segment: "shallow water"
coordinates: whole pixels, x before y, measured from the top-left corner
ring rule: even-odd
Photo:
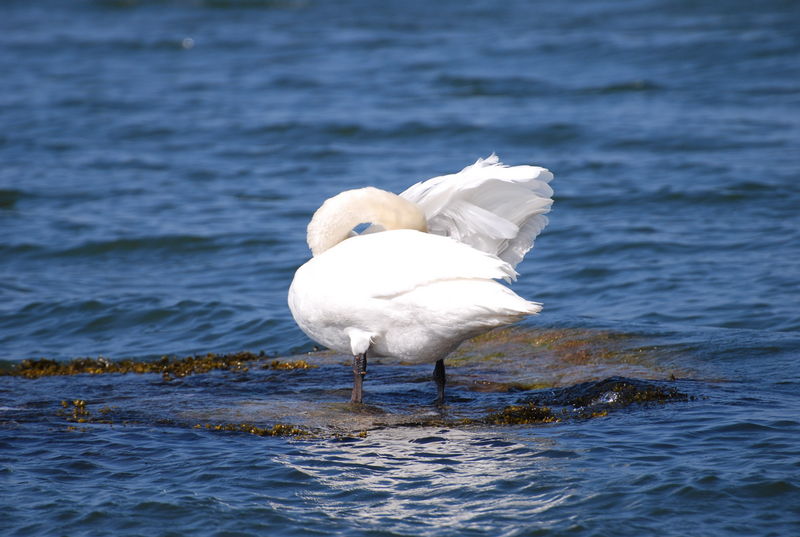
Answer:
[[[316,369],[217,371],[164,382],[160,375],[85,375],[35,379],[0,377],[0,528],[3,534],[308,535],[580,535],[619,534],[788,535],[800,531],[800,368],[797,364],[800,339],[800,79],[798,9],[792,2],[586,2],[558,3],[206,1],[40,1],[6,1],[0,8],[0,356],[4,368],[32,356],[65,360],[80,356],[148,359],[249,349],[286,360],[305,356],[315,346],[294,326],[284,300],[293,271],[308,258],[304,225],[321,200],[342,190],[370,184],[397,192],[421,179],[457,170],[494,150],[509,164],[534,163],[554,170],[556,198],[550,224],[520,267],[515,291],[546,306],[510,340],[483,338],[451,358],[452,399],[443,413],[433,408],[429,368],[387,364],[372,367],[365,388],[370,411],[361,414],[345,405],[350,376],[344,357],[312,354]],[[601,416],[523,425],[465,423],[560,389],[613,376],[656,382],[686,394],[689,399],[623,406]],[[268,437],[207,429],[204,425],[291,423],[314,431],[309,437]],[[70,422],[75,399],[86,401],[92,421]]]

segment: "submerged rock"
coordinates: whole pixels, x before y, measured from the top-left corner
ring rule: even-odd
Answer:
[[[687,401],[690,397],[674,387],[661,382],[620,377],[612,377],[600,381],[586,382],[571,386],[555,389],[547,390],[525,398],[525,403],[534,405],[569,406],[577,409],[586,408],[601,408],[605,409],[620,408],[634,404],[653,403],[662,403],[670,401]]]
[[[261,353],[212,354],[148,361],[79,358],[65,363],[45,359],[24,361],[5,373],[4,384],[13,390],[18,382],[20,395],[32,393],[37,405],[6,411],[7,419],[28,420],[41,413],[41,401],[50,400],[58,416],[73,426],[126,425],[198,428],[204,431],[237,432],[265,436],[321,437],[362,435],[371,430],[398,427],[522,426],[598,418],[633,407],[691,400],[692,396],[677,389],[692,385],[673,380],[688,375],[670,365],[670,350],[640,346],[635,336],[583,329],[515,329],[499,330],[470,340],[448,360],[447,406],[433,405],[435,390],[430,365],[399,364],[377,358],[371,362],[365,385],[365,405],[347,403],[352,380],[351,357],[324,351],[276,360]],[[124,373],[153,374],[130,377]]]

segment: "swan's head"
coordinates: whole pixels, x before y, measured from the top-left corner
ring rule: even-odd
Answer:
[[[384,230],[409,229],[427,232],[427,221],[424,213],[416,204],[395,194],[372,187],[367,187],[343,192],[325,201],[313,216],[307,230],[307,240],[313,255],[316,256],[351,236],[354,228],[360,224],[369,223]]]

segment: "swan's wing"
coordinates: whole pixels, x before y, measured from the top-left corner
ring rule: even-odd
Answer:
[[[514,322],[541,309],[540,304],[525,300],[494,280],[515,277],[512,266],[498,258],[447,237],[410,230],[400,229],[350,238],[312,258],[297,270],[288,294],[288,304],[297,323],[312,339],[341,352],[361,353],[369,349],[376,354],[420,362],[432,361],[443,357],[463,340],[492,327]]]
[[[452,280],[489,280],[497,279],[514,280],[517,274],[510,265],[494,256],[477,250],[449,238],[411,230],[394,230],[350,238],[311,260],[297,272],[309,281],[313,281],[318,293],[336,295],[336,302],[358,301],[369,298],[390,299],[436,282]]]
[[[515,267],[532,247],[534,240],[546,225],[548,221],[545,215],[551,209],[553,189],[548,184],[554,175],[547,169],[530,165],[508,166],[501,163],[495,154],[485,159],[481,159],[457,173],[433,178],[414,185],[399,195],[418,204],[426,214],[430,233],[448,236],[482,251],[495,255]]]

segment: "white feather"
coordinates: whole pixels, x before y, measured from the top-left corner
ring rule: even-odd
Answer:
[[[506,325],[540,311],[542,305],[521,298],[497,280],[513,281],[517,275],[513,267],[522,259],[547,221],[544,215],[551,207],[550,171],[532,166],[504,166],[494,154],[456,173],[416,184],[399,196],[369,188],[344,192],[325,202],[309,223],[308,238],[315,256],[297,270],[288,295],[289,307],[299,327],[314,340],[339,352],[390,357],[409,362],[432,362],[442,359],[464,340],[495,327]],[[373,224],[365,234],[353,236],[350,227],[366,219]]]
[[[365,348],[364,341],[369,341],[369,355],[388,356],[411,362],[431,362],[443,357],[464,340],[491,328],[508,324],[540,310],[540,305],[521,298],[494,279],[512,278],[515,274],[511,266],[495,257],[448,238],[410,230],[393,230],[350,238],[315,257],[298,269],[289,291],[289,305],[297,324],[313,339],[344,354]]]
[[[493,154],[486,159],[480,159],[460,172],[434,178],[415,184],[399,195],[414,202],[424,211],[430,232],[451,237],[480,250],[495,255],[515,267],[533,246],[535,239],[547,223],[546,213],[551,209],[553,190],[548,184],[554,175],[547,169],[530,165],[508,166],[501,163],[497,155]]]

